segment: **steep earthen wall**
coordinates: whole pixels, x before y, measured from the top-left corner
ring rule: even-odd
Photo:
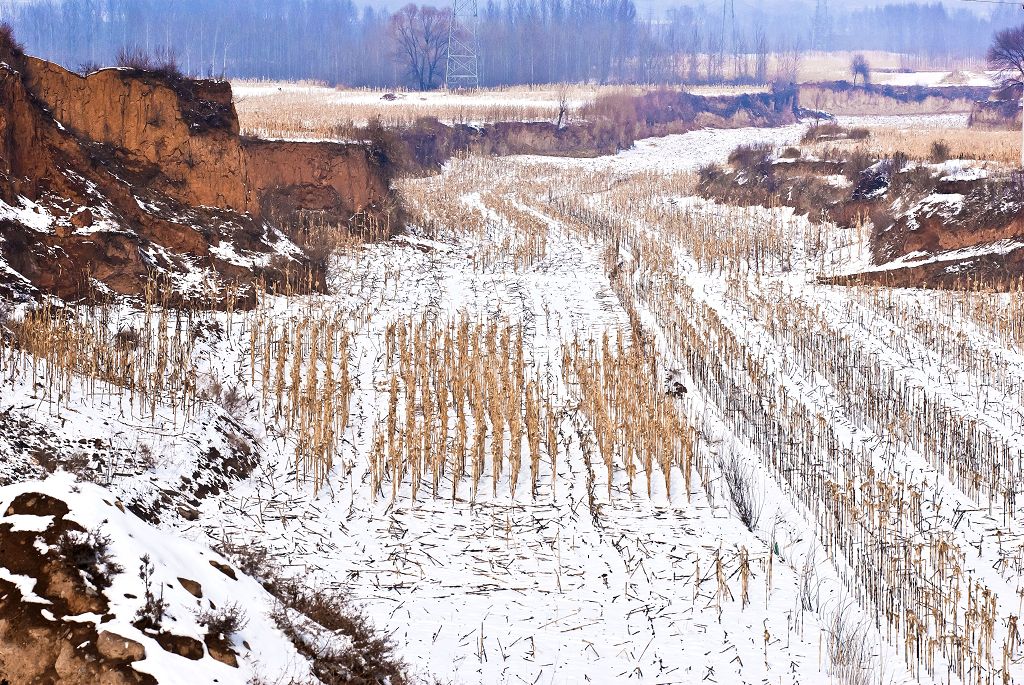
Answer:
[[[345,219],[358,212],[378,211],[385,206],[389,191],[389,172],[376,162],[366,146],[354,144],[282,142],[246,139],[242,146],[245,172],[246,210],[254,214],[281,218],[301,209],[324,212],[336,218]]]
[[[26,59],[25,75],[28,88],[52,114],[55,119],[80,137],[112,146],[124,154],[127,165],[143,177],[151,175],[161,186],[159,190],[186,204],[245,211],[244,164],[229,84],[181,80],[172,86],[170,80],[121,69],[105,69],[83,77],[52,63],[30,57]]]
[[[954,86],[938,87],[910,86],[888,86],[872,85],[856,87],[845,81],[802,84],[799,88],[799,103],[801,107],[827,112],[834,115],[909,115],[970,112],[977,100],[987,98],[992,89],[983,87]]]
[[[995,130],[1020,130],[1022,125],[1022,109],[1019,99],[1006,100],[979,101],[975,103],[970,116],[968,126],[972,128]]]

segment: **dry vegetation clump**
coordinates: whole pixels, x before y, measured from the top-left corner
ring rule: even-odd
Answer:
[[[887,127],[870,127],[870,137],[863,141],[823,141],[807,149],[811,155],[822,155],[828,148],[833,148],[843,154],[864,154],[877,158],[889,157],[897,152],[903,152],[913,161],[935,161],[935,144],[945,145],[944,159],[976,160],[1014,167],[1020,164],[1020,148],[1021,142],[1019,132],[972,129],[932,130],[910,130]]]
[[[763,495],[756,490],[756,473],[754,467],[743,461],[739,455],[733,453],[719,459],[718,464],[719,471],[723,474],[729,497],[732,502],[735,513],[748,530],[752,532],[756,529],[760,519],[763,503]]]
[[[872,636],[872,625],[865,621],[857,622],[850,607],[844,607],[834,612],[826,636],[831,675],[842,685],[871,685],[882,681],[883,674],[879,672]]]
[[[80,572],[85,580],[98,590],[102,591],[110,587],[114,576],[122,572],[123,568],[114,561],[109,548],[111,539],[99,529],[85,531],[65,530],[57,540],[56,545],[60,558]]]
[[[16,39],[14,30],[10,23],[6,21],[0,21],[0,54],[18,56],[24,56],[24,46]]]
[[[152,73],[166,78],[181,79],[184,75],[180,68],[177,55],[174,49],[166,46],[158,48],[151,52],[139,45],[125,45],[119,50],[115,59],[115,65],[120,68]]]
[[[832,122],[810,126],[801,138],[801,144],[805,144],[827,141],[847,140],[856,141],[866,140],[870,135],[869,129],[861,127],[847,128]]]
[[[204,610],[197,615],[197,623],[206,628],[208,635],[224,644],[228,644],[232,636],[245,628],[248,623],[248,619],[243,608],[236,603],[230,603],[215,609],[211,608]]]
[[[308,273],[316,283],[309,282],[308,288],[324,292],[332,258],[339,252],[349,251],[361,244],[379,242],[390,238],[397,227],[398,207],[389,206],[376,211],[365,211],[354,214],[344,220],[320,210],[299,210],[292,218],[282,218],[277,221],[288,238],[302,249],[308,261]],[[295,280],[286,277],[286,281]]]
[[[292,643],[296,650],[312,663],[314,676],[325,685],[377,685],[381,683],[404,685],[412,682],[405,665],[395,653],[395,645],[389,636],[378,632],[369,621],[349,600],[344,589],[332,587],[311,587],[300,580],[284,574],[280,564],[259,544],[238,545],[227,543],[220,548],[244,572],[261,581],[264,587],[277,601],[272,616],[276,624]],[[240,630],[245,621],[244,612],[235,605],[202,618],[209,631],[225,634]]]

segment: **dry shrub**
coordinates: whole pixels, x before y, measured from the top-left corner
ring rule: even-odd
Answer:
[[[770,163],[773,149],[771,145],[765,144],[745,144],[739,146],[732,151],[728,158],[729,163],[739,170],[751,172],[763,169],[764,165]]]
[[[736,514],[747,529],[752,532],[756,529],[761,516],[762,506],[762,498],[755,488],[755,469],[734,453],[720,460],[718,464],[726,483],[728,493]]]
[[[343,590],[336,588],[309,588],[296,579],[282,577],[280,567],[260,545],[237,545],[226,543],[219,547],[242,571],[262,581],[264,586],[280,603],[275,609],[273,618],[298,651],[312,662],[314,675],[325,685],[376,685],[387,682],[393,685],[404,685],[410,682],[405,666],[395,654],[395,645],[388,636],[377,633],[366,617],[351,605]],[[307,627],[303,623],[307,619],[324,630],[344,635],[352,640],[352,649],[342,651],[317,647],[309,638]],[[213,619],[231,619],[227,616]]]
[[[100,70],[104,68],[102,64],[91,60],[83,62],[78,65],[77,71],[80,75],[85,76]]]
[[[169,604],[164,600],[163,586],[154,580],[155,567],[149,555],[145,554],[140,558],[139,578],[143,581],[144,591],[144,603],[138,610],[133,625],[142,631],[154,631],[159,630],[163,622]]]
[[[122,567],[113,561],[109,548],[111,540],[109,536],[104,534],[98,528],[85,532],[69,530],[65,531],[58,537],[56,545],[60,557],[72,566],[79,570],[81,574],[99,590],[105,590],[111,586],[113,577],[123,571]]]
[[[283,603],[273,615],[277,624],[293,643],[297,650],[312,661],[314,674],[326,685],[374,685],[383,682],[399,685],[408,682],[404,667],[395,656],[395,646],[389,637],[378,635],[366,618],[355,610],[340,590],[310,590],[290,581],[271,586],[271,591]],[[325,629],[348,636],[352,641],[352,649],[341,653],[333,652],[327,653],[319,652],[302,637],[288,612],[283,609],[290,609],[298,612]]]
[[[941,140],[935,140],[931,145],[929,155],[930,161],[934,163],[941,163],[950,159],[951,151],[949,144]]]
[[[230,417],[236,418],[243,412],[246,407],[246,399],[238,384],[232,384],[220,397],[220,404]]]
[[[197,616],[198,624],[205,627],[209,635],[224,641],[229,641],[232,636],[244,629],[248,622],[245,611],[236,602],[222,606],[218,609],[210,609],[200,612]]]
[[[178,64],[177,53],[171,47],[160,47],[151,53],[139,45],[126,45],[119,49],[116,58],[116,66],[123,68],[148,72],[171,78],[181,78],[183,75]]]
[[[854,619],[849,607],[844,607],[834,612],[827,632],[827,651],[831,663],[830,672],[843,685],[871,685],[882,681],[882,674],[878,672],[873,648],[872,627],[868,621],[858,621]]]
[[[24,55],[24,47],[15,37],[14,29],[8,21],[2,21],[0,24],[0,54],[12,53],[15,55]]]
[[[847,128],[841,126],[833,122],[810,127],[802,137],[801,142],[805,144],[823,141],[850,140],[866,140],[870,135],[869,129],[861,127]]]
[[[890,191],[893,196],[907,198],[914,200],[931,192],[935,184],[935,180],[932,170],[925,166],[915,165],[913,166],[904,166],[902,170],[892,176]]]
[[[630,135],[635,132],[639,119],[634,98],[624,93],[614,93],[599,97],[593,104],[583,110],[582,115],[589,120],[602,120],[613,123],[621,131]]]
[[[843,168],[843,174],[849,180],[854,182],[860,179],[865,170],[874,164],[876,160],[864,150],[861,148],[857,148],[847,156]]]

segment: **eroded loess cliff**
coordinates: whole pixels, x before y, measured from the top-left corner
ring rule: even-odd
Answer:
[[[105,69],[84,77],[22,53],[10,44],[0,46],[0,271],[0,289],[24,298],[43,291],[67,299],[105,291],[129,295],[139,295],[153,276],[160,276],[180,300],[218,298],[228,284],[239,286],[243,303],[253,298],[256,284],[282,288],[284,279],[316,267],[287,236],[290,223],[303,209],[321,214],[324,221],[343,226],[355,217],[374,216],[375,225],[391,226],[390,174],[366,146],[241,140],[229,84],[125,69]]]

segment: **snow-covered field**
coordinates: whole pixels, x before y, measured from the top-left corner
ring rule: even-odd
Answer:
[[[920,72],[874,73],[874,81],[882,85],[903,86],[948,87],[960,86],[983,87],[993,87],[998,80],[996,75],[988,72],[966,71],[926,71]]]
[[[738,143],[798,141],[802,126],[704,131],[640,142],[634,150],[595,160],[520,158],[455,160],[438,176],[401,182],[414,222],[410,235],[344,252],[334,264],[330,296],[269,299],[256,313],[208,314],[192,353],[199,384],[240,387],[243,400],[226,405],[210,392],[187,417],[162,400],[150,406],[109,385],[72,384],[59,403],[27,363],[0,375],[0,478],[16,482],[43,472],[28,446],[87,443],[105,488],[126,502],[148,503],[171,490],[161,526],[200,545],[264,546],[291,574],[342,589],[393,639],[414,673],[452,683],[1024,683],[1024,652],[1015,623],[1024,589],[1024,539],[1015,499],[1023,481],[1024,371],[1019,297],[824,287],[815,278],[867,265],[867,234],[811,225],[785,209],[730,209],[693,198],[690,171],[725,158]],[[502,323],[522,333],[526,379],[535,381],[557,436],[554,452],[544,443],[534,475],[525,438],[513,496],[510,461],[491,488],[494,462],[483,459],[479,493],[466,472],[454,482],[456,409],[433,395],[409,403],[448,454],[435,497],[426,468],[415,500],[409,468],[374,488],[378,450],[388,428],[390,383],[407,378],[392,361],[393,324],[429,326],[440,335],[458,322]],[[351,374],[349,417],[322,488],[296,476],[296,434],[273,414],[259,363],[267,322],[335,315],[349,336],[344,355],[322,360]],[[217,487],[181,504],[198,508],[199,518],[178,512],[181,477],[202,477],[212,446],[226,452],[238,437],[251,438],[259,459],[252,473],[238,481],[217,476]],[[693,442],[664,464],[630,451],[631,425],[649,409],[677,421]],[[608,430],[596,419],[631,382],[655,389]],[[645,359],[643,379],[601,363],[620,339]],[[600,401],[582,379],[591,364],[607,385]],[[139,327],[139,315],[120,309],[110,325]],[[416,432],[403,434],[407,461]],[[153,463],[135,462],[142,443]],[[514,439],[506,431],[501,446],[510,455]]]
[[[613,86],[519,87],[507,89],[484,90],[478,93],[453,93],[445,90],[425,91],[389,91],[362,89],[341,89],[315,84],[240,81],[231,83],[243,133],[269,138],[296,140],[332,140],[346,137],[345,126],[361,127],[376,119],[389,126],[408,125],[423,117],[433,117],[446,123],[484,124],[499,121],[555,121],[563,106],[572,114],[602,93],[623,91],[627,87]]]

